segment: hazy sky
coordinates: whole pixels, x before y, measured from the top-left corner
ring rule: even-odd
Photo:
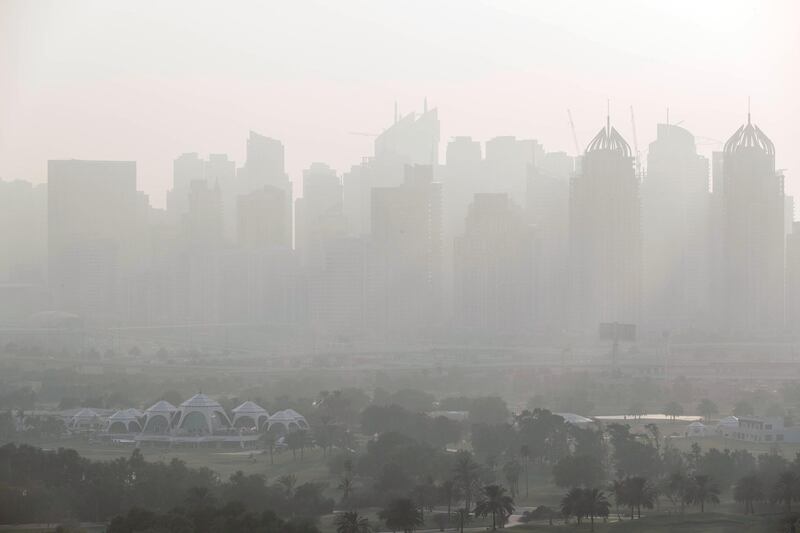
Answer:
[[[707,153],[716,148],[711,139],[725,140],[746,118],[747,97],[752,96],[753,119],[775,141],[779,167],[786,167],[788,191],[800,197],[800,3],[793,0],[645,1],[419,1],[149,2],[0,0],[0,178],[45,181],[47,159],[62,158],[137,160],[140,186],[160,206],[171,183],[172,160],[182,152],[227,153],[241,164],[249,129],[283,140],[286,150],[288,171],[295,181],[312,161],[325,161],[341,172],[372,152],[372,138],[348,132],[378,133],[391,123],[395,99],[403,112],[421,109],[424,96],[441,111],[443,150],[450,136],[469,135],[482,141],[500,134],[539,139],[548,150],[574,151],[565,109],[572,108],[582,149],[604,122],[607,98],[611,99],[612,120],[633,145],[629,106],[635,107],[640,149],[644,152],[669,105],[672,119],[708,141],[699,148]]]

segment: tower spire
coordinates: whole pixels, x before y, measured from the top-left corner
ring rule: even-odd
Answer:
[[[748,125],[752,124],[751,123],[751,98],[752,97],[748,96],[748,110],[747,117]]]
[[[610,99],[611,98],[607,99],[607,130],[610,131]]]
[[[397,100],[395,100],[394,105],[394,123],[396,124],[398,120],[398,105]]]

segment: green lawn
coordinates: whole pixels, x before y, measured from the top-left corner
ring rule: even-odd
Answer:
[[[596,521],[594,530],[598,533],[767,533],[784,531],[777,526],[777,519],[770,517],[750,516],[707,512],[702,514],[696,513],[681,515],[659,515],[644,517],[640,520],[603,523],[602,521]],[[527,524],[514,527],[513,531],[526,532],[551,533],[574,531],[589,531],[590,527],[588,521],[578,527],[574,521],[569,524],[559,524],[551,526],[544,524]]]
[[[166,448],[145,446],[140,449],[146,460],[168,462],[174,458],[178,458],[193,468],[206,467],[217,472],[224,481],[237,470],[241,470],[247,474],[263,474],[269,482],[284,474],[292,474],[296,476],[299,483],[314,481],[329,481],[329,472],[320,448],[306,449],[302,461],[299,456],[294,460],[291,452],[287,450],[274,453],[274,465],[270,463],[269,454],[258,450],[243,451],[236,448]],[[81,439],[71,439],[49,442],[38,442],[33,445],[48,449],[67,448],[75,449],[81,456],[94,461],[109,461],[122,457],[129,457],[133,451],[133,446],[115,446],[91,444]]]

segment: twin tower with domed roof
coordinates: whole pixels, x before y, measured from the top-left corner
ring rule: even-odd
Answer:
[[[637,176],[632,149],[608,118],[605,126],[589,143],[582,158],[581,169],[571,180],[569,213],[570,315],[572,329],[590,332],[603,323],[628,323],[655,330],[685,330],[699,327],[732,336],[749,337],[780,332],[784,329],[786,213],[783,177],[775,168],[775,148],[773,142],[751,121],[749,113],[747,120],[726,142],[723,151],[714,154],[714,188],[709,190],[707,159],[697,154],[694,137],[687,130],[671,124],[659,124],[657,140],[648,147],[648,172]]]

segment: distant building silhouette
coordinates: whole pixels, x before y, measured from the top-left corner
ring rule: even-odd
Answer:
[[[781,331],[783,327],[784,269],[785,250],[784,191],[783,176],[775,170],[775,147],[771,140],[752,122],[748,112],[748,121],[735,132],[725,144],[722,163],[723,259],[724,294],[719,299],[721,317],[725,317],[725,329],[733,336],[746,336]]]
[[[524,211],[510,200],[507,194],[489,193],[480,193],[475,195],[467,216],[464,234],[457,238],[454,254],[455,275],[454,304],[459,336],[466,337],[498,338],[511,336],[526,337],[530,335],[534,318],[536,251],[533,228],[526,222]]]
[[[639,323],[641,270],[641,243],[639,181],[635,173],[630,146],[608,122],[589,144],[582,161],[582,172],[572,179],[570,197],[570,260],[572,268],[571,290],[571,315],[578,330],[590,333],[597,331],[598,323],[605,322]]]
[[[694,137],[684,128],[668,124],[657,124],[657,140],[649,144],[647,172],[642,185],[643,249],[643,303],[645,324],[659,331],[667,330],[678,331],[711,326],[710,289],[710,217],[709,166],[706,158],[697,154]]]
[[[378,331],[390,334],[419,332],[436,326],[440,318],[441,270],[441,184],[433,182],[433,169],[429,166],[406,166],[405,182],[395,187],[377,187],[372,189],[372,221],[370,270],[369,279],[370,319]]]
[[[120,304],[123,281],[143,258],[144,221],[140,217],[146,198],[136,191],[136,162],[117,161],[50,160],[48,164],[48,236],[49,280],[54,308],[109,320],[115,316]]]

